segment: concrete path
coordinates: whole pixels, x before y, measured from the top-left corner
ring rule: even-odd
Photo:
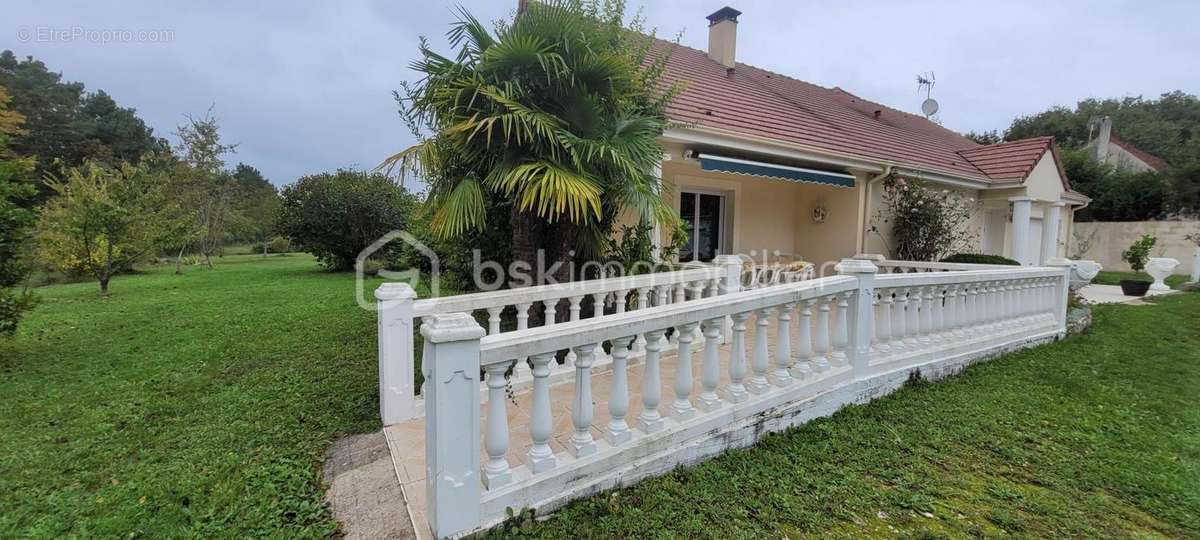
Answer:
[[[1142,297],[1128,296],[1123,294],[1120,287],[1115,285],[1111,285],[1089,284],[1081,288],[1078,293],[1088,304],[1131,303],[1141,303]],[[1173,293],[1178,291],[1148,291],[1146,297],[1154,296]]]
[[[416,537],[403,497],[400,485],[384,433],[375,433],[350,436],[335,442],[328,453],[322,474],[323,480],[327,487],[326,497],[334,516],[340,522],[345,539],[410,539]]]

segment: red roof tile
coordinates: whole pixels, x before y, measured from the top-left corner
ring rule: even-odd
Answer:
[[[826,88],[742,63],[732,70],[710,59],[704,51],[676,45],[667,62],[665,77],[668,81],[683,83],[683,89],[668,107],[668,114],[673,120],[705,127],[758,136],[915,169],[986,182],[1008,181],[1024,178],[1053,141],[1034,139],[984,147],[923,117],[896,110],[861,98],[839,88]],[[1037,156],[1030,157],[1036,146],[1041,149]],[[668,42],[659,42],[660,47],[672,47]]]
[[[1114,135],[1110,135],[1110,143],[1115,144],[1136,157],[1151,167],[1154,171],[1159,172],[1165,171],[1169,166],[1167,162],[1138,148],[1127,142],[1120,139]]]

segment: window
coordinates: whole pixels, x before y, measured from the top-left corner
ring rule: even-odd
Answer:
[[[682,191],[680,199],[680,214],[683,220],[687,241],[680,251],[680,261],[698,261],[707,262],[712,260],[723,251],[725,196],[711,193]]]

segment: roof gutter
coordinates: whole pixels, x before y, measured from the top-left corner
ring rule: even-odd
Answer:
[[[883,172],[867,180],[860,201],[861,215],[859,226],[860,233],[857,239],[857,254],[861,255],[866,253],[866,241],[868,230],[870,210],[870,205],[872,200],[872,189],[875,184],[891,176],[893,171],[893,164],[887,163],[884,167]]]

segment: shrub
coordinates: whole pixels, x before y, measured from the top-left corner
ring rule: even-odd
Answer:
[[[343,169],[334,172],[305,176],[282,190],[280,209],[277,218],[277,229],[281,235],[290,238],[295,248],[313,254],[328,268],[334,270],[351,270],[360,252],[390,231],[403,229],[416,205],[416,198],[385,175]],[[395,246],[388,245],[372,256],[383,260],[394,254]]]
[[[266,252],[276,254],[292,252],[292,244],[289,238],[279,236],[274,236],[266,243]]]
[[[884,226],[889,227],[891,235],[889,250],[894,259],[920,261],[933,261],[964,248],[973,242],[975,235],[970,223],[975,204],[973,200],[955,191],[930,189],[922,181],[892,176],[884,181],[883,207],[872,219],[871,232],[881,233]]]
[[[1136,241],[1126,250],[1122,252],[1121,259],[1129,264],[1131,268],[1134,272],[1140,272],[1144,269],[1150,253],[1156,242],[1156,237],[1149,235],[1143,235],[1140,239]]]
[[[1019,262],[1000,255],[972,253],[958,253],[942,259],[941,262],[951,263],[972,264],[1007,265],[1020,266]]]

